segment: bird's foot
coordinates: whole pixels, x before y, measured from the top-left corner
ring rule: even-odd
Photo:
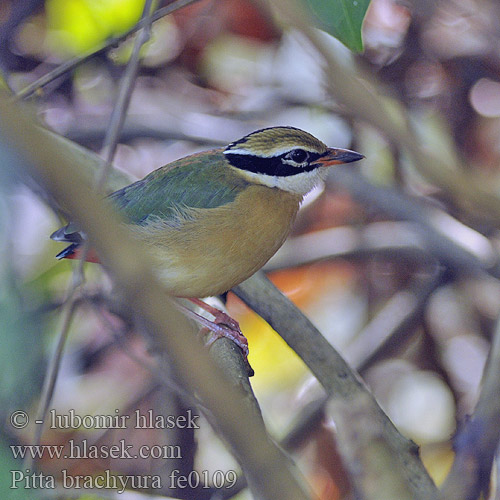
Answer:
[[[224,325],[219,325],[214,322],[214,325],[219,326],[215,330],[208,326],[204,327],[201,331],[202,334],[206,333],[211,332],[210,338],[206,341],[206,345],[209,346],[213,344],[217,339],[223,337],[228,338],[234,342],[242,351],[246,361],[249,353],[248,342],[246,338],[241,331],[237,332],[231,328]]]
[[[207,325],[204,327],[208,331],[212,331],[211,338],[206,343],[210,345],[219,338],[224,337],[229,338],[238,345],[243,352],[246,360],[249,352],[247,339],[243,334],[237,321],[232,318],[226,313],[210,305],[199,299],[191,298],[190,301],[202,309],[214,316],[213,324],[218,327],[214,329]]]
[[[179,306],[186,314],[194,319],[203,326],[202,333],[213,332],[206,344],[209,346],[219,338],[224,337],[228,338],[234,342],[242,351],[246,361],[249,353],[248,342],[246,338],[243,334],[240,328],[239,323],[224,312],[198,299],[189,298],[188,300],[202,309],[214,316],[214,320],[212,321],[179,304]]]
[[[214,316],[214,323],[220,325],[224,325],[228,327],[232,330],[239,333],[246,340],[242,333],[238,322],[229,316],[228,314],[221,310],[210,305],[199,299],[191,298],[190,301],[202,309]]]

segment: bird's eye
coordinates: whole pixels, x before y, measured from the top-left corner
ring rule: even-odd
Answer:
[[[301,149],[296,149],[289,152],[286,156],[286,158],[298,164],[302,164],[303,163],[307,160],[309,156],[307,152]]]

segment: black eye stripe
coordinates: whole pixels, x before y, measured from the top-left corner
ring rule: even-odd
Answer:
[[[318,166],[309,164],[299,167],[288,164],[282,161],[290,152],[279,156],[267,158],[253,155],[249,155],[234,153],[227,151],[225,155],[231,165],[237,168],[259,174],[263,174],[273,176],[287,177],[301,173],[315,170]],[[322,156],[319,153],[309,153],[309,163]]]

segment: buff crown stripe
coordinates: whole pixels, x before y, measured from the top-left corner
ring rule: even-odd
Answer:
[[[251,151],[247,149],[227,149],[222,153],[230,156],[231,154],[238,155],[246,155],[266,158],[270,158],[277,157],[292,151],[295,149],[301,149],[309,153],[313,154],[318,153],[317,149],[309,148],[305,146],[301,145],[296,145],[296,147],[290,148],[291,147],[286,147],[273,151],[272,154],[259,154],[260,152],[255,151]]]

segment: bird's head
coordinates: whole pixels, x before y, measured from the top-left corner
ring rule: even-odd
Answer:
[[[365,157],[360,154],[346,149],[334,148],[329,148],[322,142],[307,132],[291,127],[272,127],[256,131],[228,145],[223,152],[230,165],[238,169],[243,176],[252,182],[258,183],[302,195],[306,194],[319,182],[325,178],[329,166],[357,161]]]

